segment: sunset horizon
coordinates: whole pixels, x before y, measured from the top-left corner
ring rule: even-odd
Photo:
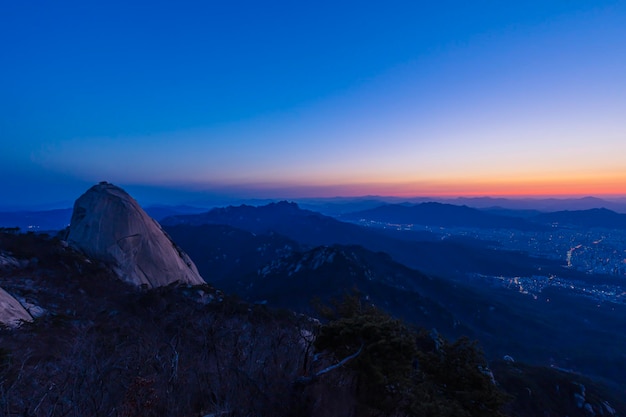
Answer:
[[[199,184],[142,184],[113,181],[103,178],[93,182],[79,181],[71,187],[64,186],[62,191],[55,190],[51,196],[45,193],[39,196],[33,196],[28,188],[24,189],[24,197],[18,202],[3,201],[0,205],[0,210],[33,210],[70,207],[75,200],[90,187],[100,182],[109,182],[128,190],[143,204],[154,205],[162,205],[219,206],[244,203],[249,204],[258,201],[262,204],[266,201],[348,200],[375,199],[401,202],[414,200],[425,201],[468,199],[544,200],[548,199],[563,200],[576,200],[591,198],[611,202],[626,202],[626,192],[613,189],[603,184],[596,187],[583,186],[579,184],[523,183],[493,185],[487,184],[416,184],[328,184],[324,185],[234,184],[204,186]]]
[[[626,52],[625,5],[618,2],[528,2],[516,5],[491,3],[432,5],[400,2],[383,7],[365,3],[299,5],[277,2],[267,6],[253,3],[240,7],[194,3],[179,7],[140,2],[112,2],[105,7],[76,3],[29,6],[16,2],[1,5],[0,34],[7,40],[0,67],[0,141],[0,186],[4,192],[0,206],[25,206],[72,200],[101,179],[126,187],[152,190],[153,201],[161,188],[164,201],[188,201],[207,193],[242,198],[287,198],[378,195],[400,196],[626,197]]]

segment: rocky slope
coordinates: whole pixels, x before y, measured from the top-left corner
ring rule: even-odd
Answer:
[[[143,291],[121,280],[100,262],[94,262],[57,239],[35,234],[3,233],[0,229],[0,251],[13,259],[0,272],[0,286],[19,299],[39,306],[45,312],[26,325],[13,329],[0,326],[0,415],[57,416],[75,417],[112,415],[121,416],[292,416],[329,417],[338,416],[494,416],[493,410],[480,408],[491,386],[483,384],[477,390],[473,378],[479,375],[473,362],[478,352],[466,343],[444,343],[446,354],[433,361],[414,361],[411,355],[404,355],[409,364],[411,391],[415,394],[434,392],[443,401],[433,405],[439,412],[424,413],[394,406],[412,399],[401,395],[385,415],[362,397],[363,381],[377,383],[365,366],[373,362],[381,364],[382,378],[393,377],[387,364],[397,362],[398,350],[392,349],[398,338],[386,336],[406,327],[392,318],[371,321],[368,316],[344,320],[330,329],[344,329],[357,336],[346,352],[352,354],[363,344],[360,356],[335,368],[345,357],[343,340],[328,349],[313,343],[326,326],[305,316],[243,303],[207,285],[190,287],[173,285]],[[601,415],[626,415],[623,396],[564,372],[548,379],[548,367],[535,372],[518,363],[506,363],[501,368],[493,369],[496,381],[512,396],[506,415],[520,417],[547,415],[589,416],[589,409]],[[318,248],[288,262],[275,263],[272,274],[257,276],[259,284],[274,275],[278,278],[288,276],[323,280],[328,267],[340,261],[348,275],[363,268],[378,275],[379,268],[351,261],[354,248]],[[473,412],[451,414],[441,412],[449,409],[447,400],[458,403],[460,399],[480,407]],[[417,338],[430,344],[412,347],[428,355],[441,339],[429,341],[429,332]],[[393,286],[410,284],[397,274],[384,274]],[[463,368],[445,358],[460,359]],[[418,405],[429,407],[431,403],[420,401]],[[459,391],[451,381],[462,383]]]
[[[32,321],[32,317],[22,304],[10,294],[2,288],[0,286],[0,324],[10,327],[17,327],[23,322],[28,322]],[[11,256],[0,249],[0,271],[9,271],[20,267],[20,262],[12,256]]]
[[[177,281],[188,284],[196,285],[205,283],[192,260],[179,248],[171,240],[156,221],[149,217],[134,199],[122,189],[109,183],[101,182],[91,188],[75,202],[67,239],[69,244],[83,252],[88,256],[111,265],[120,279],[138,286],[144,285],[151,288],[167,285]]]
[[[0,323],[10,327],[16,327],[23,321],[28,322],[32,321],[32,317],[20,303],[10,294],[0,287]]]

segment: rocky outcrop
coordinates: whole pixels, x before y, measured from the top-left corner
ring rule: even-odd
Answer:
[[[20,303],[16,299],[3,289],[0,287],[0,323],[1,323],[9,327],[18,327],[22,321],[28,322],[32,321],[32,317]]]
[[[4,269],[8,269],[15,268],[19,267],[20,265],[19,261],[13,257],[1,251],[0,252],[0,270]]]
[[[110,264],[121,279],[139,286],[145,285],[151,288],[167,285],[176,282],[191,284],[203,284],[204,280],[200,276],[194,263],[181,249],[177,247],[156,221],[149,217],[134,199],[122,189],[110,183],[102,182],[91,188],[75,202],[67,240],[70,245],[80,250],[90,257]]]

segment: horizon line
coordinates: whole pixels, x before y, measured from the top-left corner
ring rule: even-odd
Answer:
[[[215,203],[226,204],[244,204],[255,201],[276,202],[282,201],[293,202],[344,200],[398,200],[402,202],[410,202],[410,200],[425,200],[419,203],[456,200],[479,200],[483,199],[498,200],[536,201],[555,200],[560,201],[594,199],[609,202],[626,202],[626,195],[622,194],[600,195],[585,194],[575,195],[486,195],[479,194],[473,195],[417,195],[411,196],[366,194],[353,196],[339,195],[330,196],[276,197],[254,196],[213,196],[207,199],[198,198],[192,201],[173,202],[159,201],[145,202],[140,205],[148,207],[159,205],[169,207],[181,206],[200,207],[209,205],[216,207]],[[25,211],[43,211],[69,209],[73,207],[73,201],[66,200],[46,203],[0,206],[0,212]],[[135,198],[140,201],[144,198]],[[152,200],[156,200],[153,196]]]

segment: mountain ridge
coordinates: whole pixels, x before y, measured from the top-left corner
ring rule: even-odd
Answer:
[[[176,282],[156,288],[140,289],[113,275],[103,262],[94,262],[56,237],[0,231],[0,249],[16,260],[8,271],[0,271],[0,284],[15,294],[32,297],[49,311],[31,324],[12,330],[0,328],[0,382],[8,381],[10,389],[0,389],[0,400],[6,409],[37,415],[52,409],[58,415],[95,415],[103,410],[118,410],[125,415],[200,415],[227,413],[234,416],[257,415],[295,415],[328,416],[328,409],[315,408],[317,398],[336,398],[344,404],[355,404],[347,414],[370,415],[355,400],[354,388],[359,368],[341,367],[305,388],[298,384],[325,366],[340,363],[341,357],[324,356],[330,352],[315,352],[310,341],[318,323],[290,312],[274,313],[265,307],[233,301],[208,285],[180,286]],[[250,248],[270,242],[268,249],[277,261],[248,278],[254,285],[275,294],[270,285],[302,284],[303,296],[311,295],[307,285],[342,279],[342,290],[355,281],[367,288],[366,304],[386,288],[393,294],[375,301],[382,306],[400,305],[422,311],[425,317],[441,314],[444,322],[452,317],[422,297],[434,279],[392,262],[388,255],[353,246],[287,247],[284,254],[271,252],[289,239],[271,235],[274,240],[216,225],[217,234],[233,234],[234,239],[253,239]],[[523,308],[510,318],[503,313],[505,305],[494,303],[477,305],[471,293],[460,290],[458,284],[448,283],[448,290],[432,289],[450,296],[449,303],[463,302],[474,309],[467,310],[466,319],[485,326],[499,336],[497,324],[533,337],[533,341],[547,343],[555,334],[548,324],[535,331],[509,325],[513,322],[534,321]],[[310,241],[345,238],[344,232],[355,233],[352,238],[369,236],[373,242],[383,234],[357,234],[355,227],[301,210],[294,204],[270,206],[272,225],[283,223],[282,229],[297,234],[306,226]],[[549,373],[554,384],[563,384],[563,395],[554,411],[565,410],[573,417],[605,409],[606,398],[621,411],[623,401],[590,383],[587,391],[579,387],[580,379],[544,368],[535,381]],[[554,405],[543,401],[560,390],[540,392],[535,385],[532,399],[523,398],[511,411],[514,416],[532,416]],[[276,234],[248,207],[245,216],[234,207],[216,216]],[[106,242],[106,233],[116,229],[117,216],[108,216],[103,208],[90,229],[93,244]],[[548,318],[540,314],[541,323],[562,318],[560,303],[571,310],[570,299],[547,293],[536,301],[547,308],[557,307]],[[577,329],[582,338],[588,334],[580,326],[602,318],[596,305],[591,306],[595,316],[587,315],[572,323],[559,319],[559,325],[567,331]],[[517,380],[507,379],[516,392],[524,392],[526,369],[510,367],[498,375],[514,374]],[[425,337],[436,357],[439,338]],[[475,366],[470,371],[457,370],[458,379],[478,373]],[[77,217],[90,217],[88,207],[78,206]],[[479,392],[468,392],[470,402],[480,404]],[[317,227],[337,227],[333,234],[324,235]],[[519,412],[530,400],[536,406],[531,412]],[[584,409],[576,406],[577,395],[582,396]],[[418,371],[425,364],[410,358]],[[287,215],[301,221],[292,224]],[[134,201],[122,199],[124,203],[132,206]],[[409,273],[416,281],[405,279]]]

